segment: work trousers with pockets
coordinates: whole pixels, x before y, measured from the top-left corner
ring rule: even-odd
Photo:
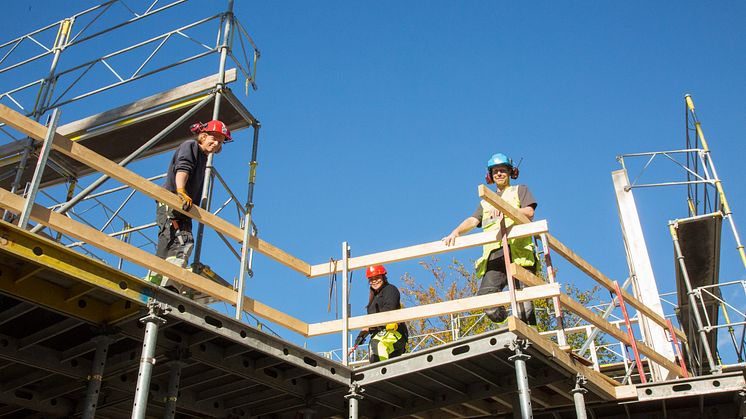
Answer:
[[[156,212],[156,222],[159,228],[158,235],[156,255],[175,265],[186,268],[190,256],[194,245],[194,239],[192,233],[192,220],[188,217],[176,211],[171,210],[168,206],[159,203]],[[164,277],[160,285],[166,287],[170,285],[179,291],[183,291],[182,286]]]
[[[486,267],[485,275],[482,279],[477,295],[482,295],[499,292],[503,291],[507,286],[507,277],[504,257],[502,253],[494,250],[489,256]],[[518,317],[525,322],[532,325],[536,325],[536,319],[533,304],[530,300],[519,304],[519,310],[522,306],[523,313]],[[499,307],[485,309],[485,314],[494,322],[501,322],[505,320],[507,316],[507,311],[505,307],[501,306]],[[533,273],[536,271],[536,263],[532,266],[525,268]],[[523,288],[523,284],[516,280],[517,289]]]
[[[399,356],[405,353],[408,337],[401,335],[399,332],[382,329],[375,331],[371,337],[369,345],[369,359],[370,363],[382,361]]]

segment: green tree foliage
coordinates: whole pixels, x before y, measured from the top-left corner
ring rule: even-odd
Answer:
[[[463,298],[476,295],[480,281],[470,263],[468,268],[460,261],[454,258],[444,267],[438,258],[433,258],[428,261],[421,261],[420,265],[431,280],[417,280],[414,274],[407,272],[401,278],[403,285],[399,288],[406,306],[416,306]],[[467,312],[416,320],[409,322],[410,335],[409,350],[420,349],[439,345],[467,336],[479,334],[500,327],[485,316],[483,310]],[[537,331],[543,332],[557,329],[557,319],[554,314],[554,306],[552,300],[535,300],[534,304],[537,318]],[[597,295],[598,287],[584,291],[567,282],[563,287],[563,292],[586,306],[593,305],[599,302]],[[562,308],[564,328],[585,324],[578,316]],[[585,333],[567,333],[567,343],[577,350],[585,343],[586,337]],[[599,349],[598,354],[600,363],[615,361],[616,357],[609,350]],[[605,337],[600,334],[596,338],[596,346],[606,345]],[[555,335],[549,335],[550,340],[557,340]],[[539,276],[544,276],[543,272],[539,272]]]

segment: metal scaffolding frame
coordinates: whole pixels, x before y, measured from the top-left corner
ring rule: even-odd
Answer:
[[[99,401],[105,362],[111,361],[124,370],[119,383],[105,383],[132,401],[132,418],[145,417],[153,380],[167,384],[154,391],[164,399],[158,403],[165,417],[173,417],[177,405],[203,415],[263,416],[296,411],[311,418],[316,410],[339,415],[346,408],[350,417],[357,418],[361,407],[385,410],[391,417],[436,408],[453,415],[456,403],[487,416],[493,412],[479,403],[479,394],[498,400],[502,391],[516,392],[512,410],[526,418],[533,417],[534,401],[546,410],[558,398],[581,418],[587,408],[586,393],[593,402],[633,398],[611,382],[564,349],[566,329],[562,319],[561,303],[611,334],[616,332],[609,322],[560,293],[549,258],[549,246],[602,284],[611,281],[547,233],[546,225],[516,218],[516,222],[530,224],[522,234],[520,224],[508,231],[503,224],[499,237],[504,244],[514,235],[541,236],[548,276],[545,281],[506,261],[509,289],[499,302],[518,312],[521,301],[537,298],[552,299],[558,346],[512,316],[506,329],[355,371],[349,368],[345,356],[340,365],[244,325],[244,281],[250,276],[257,232],[252,216],[260,123],[226,91],[226,61],[231,58],[253,88],[259,52],[243,26],[233,17],[233,0],[228,0],[226,12],[211,16],[63,70],[57,68],[62,51],[185,3],[179,0],[155,9],[155,1],[144,13],[93,34],[85,34],[103,14],[119,3],[131,11],[122,1],[112,0],[0,46],[0,66],[27,40],[47,51],[0,68],[0,75],[53,56],[47,77],[0,94],[38,122],[52,108],[45,147],[54,141],[59,112],[64,106],[219,52],[219,79],[209,94],[187,110],[182,116],[118,163],[122,167],[135,160],[213,99],[212,118],[219,119],[222,104],[233,105],[245,122],[254,128],[246,203],[240,204],[209,159],[201,206],[213,217],[233,201],[237,208],[242,233],[240,255],[225,234],[217,232],[240,261],[235,320],[216,312],[201,304],[91,260],[83,261],[71,248],[83,247],[84,242],[74,242],[65,247],[24,231],[41,185],[37,175],[25,191],[24,207],[17,221],[21,228],[0,222],[3,262],[13,268],[0,278],[4,293],[16,293],[1,299],[0,325],[39,309],[61,319],[38,330],[24,337],[0,336],[0,360],[43,364],[34,377],[12,383],[19,387],[48,378],[46,368],[58,375],[76,378],[87,373],[86,397],[81,412],[69,401],[58,402],[47,394],[39,397],[43,411],[54,414],[80,413],[85,417],[94,417],[97,409],[108,408],[121,417],[122,399]],[[62,353],[39,344],[56,337],[77,337],[74,329],[97,324],[118,324],[120,336],[100,330],[86,346],[66,347]],[[184,37],[203,51],[156,68],[147,68],[168,41]],[[93,194],[110,176],[105,174],[77,194],[53,206],[57,213],[72,211],[77,204],[126,190],[122,186]],[[116,339],[143,337],[143,329],[133,321],[144,314],[144,333],[136,385],[131,354],[123,352],[112,358],[107,353]],[[327,324],[304,324],[309,335],[342,332],[342,354],[347,354],[348,333],[353,327],[344,288],[341,328]],[[107,217],[99,233],[111,227],[115,218],[123,220],[123,229],[108,235],[126,237],[151,225],[131,226],[121,214],[137,189],[133,189],[115,209],[106,207]],[[142,48],[153,48],[131,75],[115,68],[113,60]],[[101,67],[117,80],[76,93],[77,85],[86,75]],[[12,190],[20,191],[22,174],[34,150],[34,138],[10,138],[24,142]],[[214,47],[184,33],[212,22],[219,22]],[[349,247],[344,241],[340,269],[347,285],[347,272],[360,268],[360,258],[350,258]],[[210,210],[216,180],[228,190],[229,199],[212,214]],[[221,397],[225,390],[239,388],[245,381],[262,390],[255,394]],[[183,355],[191,350],[190,358],[206,370],[184,382],[181,374],[192,366]],[[35,300],[30,285],[50,287],[50,296],[41,302]],[[57,29],[54,43],[48,48],[37,40],[43,31]],[[66,263],[45,264],[37,259],[48,253],[62,255]],[[33,106],[22,106],[20,95],[39,87]],[[194,262],[199,263],[205,226],[199,224]],[[211,369],[234,380],[212,389],[209,381],[219,378]],[[50,166],[69,179],[65,164],[50,158]],[[630,318],[624,313],[629,334],[618,339],[635,344]],[[397,376],[415,381],[413,387],[397,385],[389,378]],[[467,302],[476,307],[497,304],[484,298]],[[3,390],[0,400],[27,404]],[[86,17],[93,19],[77,33],[75,22]],[[317,267],[305,264],[307,277],[319,276]],[[243,57],[233,54],[234,39],[238,38]],[[168,359],[167,367],[158,371],[156,359]],[[75,359],[75,363],[54,366],[60,358]],[[64,396],[73,382],[55,390]],[[75,263],[90,269],[80,276]],[[441,391],[417,390],[434,384]],[[617,296],[629,298],[615,283]],[[197,393],[183,391],[204,384]],[[251,66],[248,62],[247,50],[254,54]],[[512,277],[528,286],[521,290]],[[93,362],[79,355],[93,353]],[[647,347],[649,356],[655,358],[656,352]],[[347,406],[341,402],[347,388]],[[638,300],[633,307],[644,311]],[[475,363],[493,368],[474,368]],[[516,377],[504,378],[508,370]],[[201,213],[199,220],[210,221]]]
[[[746,256],[735,222],[732,211],[727,201],[722,182],[717,173],[709,146],[707,142],[691,96],[687,94],[684,98],[685,106],[685,125],[686,149],[624,154],[616,157],[622,167],[626,169],[627,160],[647,158],[639,173],[624,189],[629,190],[636,188],[648,188],[672,186],[685,186],[687,190],[687,202],[688,217],[671,221],[669,225],[676,253],[677,263],[684,274],[684,278],[689,289],[689,297],[700,341],[698,345],[689,345],[697,357],[707,363],[709,372],[720,372],[720,358],[712,352],[705,342],[707,333],[716,333],[720,329],[727,329],[734,347],[738,362],[742,362],[745,356],[743,340],[746,317],[725,299],[724,295],[712,291],[726,285],[741,285],[739,281],[696,287],[692,287],[686,274],[686,262],[679,248],[676,228],[679,222],[697,219],[715,214],[720,215],[728,221],[741,261],[746,269]],[[682,170],[685,175],[685,180],[642,183],[641,179],[655,161],[662,159]],[[718,302],[725,313],[722,320],[709,318],[705,309],[704,294]],[[733,321],[727,311],[736,315]],[[679,304],[670,303],[677,309]],[[689,356],[692,357],[692,351],[688,351]],[[742,329],[739,334],[738,328]]]
[[[182,5],[187,0],[176,0],[161,4],[154,2],[144,11],[135,11],[122,1],[110,0],[0,45],[0,75],[37,67],[51,56],[52,63],[46,77],[0,93],[0,100],[6,100],[24,113],[38,120],[52,108],[62,108],[84,99],[198,60],[218,53],[218,80],[210,94],[192,106],[172,123],[119,163],[123,166],[139,158],[208,103],[214,100],[212,118],[218,120],[222,101],[227,100],[254,129],[251,155],[248,197],[243,206],[214,167],[210,156],[201,206],[209,209],[216,178],[231,197],[217,212],[221,211],[232,199],[238,210],[240,224],[253,226],[244,243],[258,232],[251,218],[256,171],[259,122],[239,104],[232,95],[223,95],[226,85],[226,64],[230,60],[253,89],[257,88],[255,74],[260,53],[248,32],[233,14],[233,1],[229,0],[224,12],[202,18],[78,64],[72,63],[61,69],[60,56],[66,51],[79,50],[94,42],[105,42],[126,28]],[[61,204],[46,191],[41,191],[47,199],[52,199],[54,211],[65,213],[74,210],[75,205],[93,196],[104,213],[102,232],[107,229],[115,218],[122,222],[122,227],[109,235],[129,239],[129,234],[153,227],[152,223],[135,226],[124,218],[122,211],[135,192],[130,192],[121,202],[111,204],[116,210],[106,207],[99,198],[127,188],[118,186],[105,192],[92,194],[110,177],[103,175],[74,196],[69,196]],[[19,190],[22,175],[34,148],[32,139],[16,138],[0,123],[0,130],[13,140],[25,142],[21,150],[12,190]],[[198,50],[193,53],[185,52],[186,57],[161,59],[168,44],[184,40]],[[71,191],[78,186],[76,177],[52,156],[49,167],[68,179]],[[252,275],[253,250],[249,249],[242,261],[239,277],[240,288],[248,275]],[[196,237],[195,265],[199,265],[204,228],[200,223]],[[64,240],[71,247],[86,246],[83,242],[69,239],[58,234],[58,240]],[[125,59],[134,62],[134,72],[114,64]],[[35,184],[25,188],[25,196],[34,195],[40,186],[37,179]],[[224,236],[217,234],[240,261],[241,256]],[[95,71],[100,68],[116,79],[111,83]],[[80,214],[73,212],[74,216],[90,225],[96,224]],[[211,27],[215,28],[213,41],[204,40]],[[24,98],[29,99],[34,88],[38,90],[33,101],[24,102]],[[23,49],[41,48],[42,53],[36,54]],[[53,44],[46,39],[56,30]],[[146,236],[146,245],[155,243]],[[95,251],[82,250],[96,257]],[[39,231],[43,226],[37,225],[32,231]]]

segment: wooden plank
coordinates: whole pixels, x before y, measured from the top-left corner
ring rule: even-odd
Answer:
[[[34,205],[31,214],[31,219],[53,229],[90,244],[109,253],[123,258],[131,262],[171,278],[200,292],[235,306],[237,299],[237,292],[230,288],[224,287],[208,279],[179,267],[143,250],[107,235],[95,229],[77,222],[65,216],[52,211],[39,205]],[[307,324],[280,311],[245,297],[245,308],[260,317],[264,318],[289,329],[305,335],[308,329]],[[0,207],[16,212],[22,210],[25,200],[21,197],[16,195],[0,187]]]
[[[547,234],[550,248],[554,250],[575,266],[580,270],[588,275],[610,291],[614,291],[613,281],[587,262],[550,234]],[[667,328],[667,323],[663,318],[634,297],[625,290],[621,290],[624,301],[659,325]],[[676,327],[675,332],[679,339],[686,343],[687,338],[684,332]]]
[[[188,212],[181,210],[181,201],[176,195],[98,154],[83,146],[73,142],[58,133],[53,141],[53,149],[81,162],[102,173],[106,174],[154,199],[164,203],[175,209],[241,243],[243,236],[243,231],[236,226],[229,223],[223,219],[195,205]],[[248,244],[256,251],[305,275],[310,274],[310,265],[301,260],[262,240],[255,237]],[[17,130],[37,140],[43,140],[46,132],[46,127],[22,115],[3,105],[0,105],[0,119]]]
[[[559,297],[562,305],[582,318],[618,340],[629,346],[632,343],[627,333],[624,332],[567,295],[563,293]],[[682,378],[683,373],[680,367],[675,363],[669,360],[663,355],[657,352],[652,348],[644,343],[636,340],[636,342],[639,352],[647,357],[654,362],[662,366]],[[544,281],[525,269],[515,264],[511,264],[511,270],[516,278],[528,285],[534,286],[539,285],[544,283]]]
[[[598,282],[610,291],[614,291],[613,281],[607,277],[587,262],[580,257],[554,237],[547,234],[550,248],[554,250],[572,264]],[[484,185],[479,185],[478,192],[480,197],[514,220],[516,224],[524,224],[530,222],[528,218]],[[626,291],[622,290],[623,297],[630,305],[662,327],[666,328],[667,324],[663,318],[655,312]],[[686,334],[679,329],[675,329],[675,333],[683,342],[687,342]]]
[[[590,368],[584,366],[580,363],[574,360],[566,353],[561,350],[557,344],[543,337],[536,331],[514,316],[508,317],[508,328],[512,332],[531,342],[532,346],[537,350],[570,371],[581,374],[588,379],[586,387],[605,400],[616,400],[616,395],[615,386],[602,378],[602,374]]]
[[[492,231],[462,236],[457,238],[454,246],[447,246],[441,241],[436,241],[352,258],[348,259],[349,270],[361,269],[373,265],[391,263],[473,247],[480,246],[496,241],[498,232]],[[546,220],[543,220],[523,225],[515,225],[510,228],[508,234],[508,238],[528,237],[548,232],[548,226]],[[341,272],[341,262],[337,263],[336,270],[328,263],[313,265],[309,277],[313,278],[330,274],[332,271]]]
[[[510,295],[508,291],[460,299],[407,308],[362,316],[352,317],[348,319],[349,330],[355,330],[375,326],[443,315],[448,314],[482,309],[497,306],[506,306],[510,304]],[[535,287],[528,287],[516,292],[516,301],[528,301],[559,296],[559,284],[542,284]],[[308,336],[314,336],[342,332],[343,320],[333,320],[328,322],[308,324]]]
[[[500,197],[497,193],[491,190],[486,185],[478,185],[478,192],[479,196],[504,214],[513,219],[516,224],[525,224],[530,222],[529,218]]]
[[[616,392],[616,396],[617,400],[633,399],[637,399],[638,397],[636,389],[636,386],[632,385],[625,385],[621,386],[618,386],[615,388]]]

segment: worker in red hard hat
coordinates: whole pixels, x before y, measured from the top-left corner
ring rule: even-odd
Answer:
[[[538,203],[526,185],[511,185],[511,179],[518,179],[519,172],[513,161],[504,154],[496,153],[488,160],[486,178],[487,184],[494,184],[498,195],[526,216],[529,220],[533,219]],[[499,241],[484,246],[482,256],[476,263],[475,267],[477,276],[482,278],[477,296],[502,291],[507,285],[507,276],[503,249]],[[474,213],[463,221],[447,236],[442,239],[447,246],[455,245],[457,237],[476,227],[482,227],[484,231],[498,231],[504,214],[482,199]],[[537,268],[532,237],[509,240],[510,260],[534,273]],[[508,318],[505,307],[485,309],[485,314],[494,322],[502,323]],[[523,302],[522,307],[522,319],[530,324],[535,325],[536,321],[532,302]],[[515,222],[508,217],[504,219],[507,228]]]
[[[367,335],[371,335],[369,346],[369,361],[373,363],[402,355],[406,350],[406,344],[408,340],[408,330],[406,324],[402,323],[391,323],[381,326],[361,330],[355,341],[355,345],[350,352],[364,341]],[[386,268],[380,264],[366,268],[366,276],[369,282],[369,299],[366,313],[371,314],[400,309],[400,293],[397,287],[388,282]]]
[[[198,203],[201,199],[208,155],[220,152],[224,143],[232,140],[230,131],[224,123],[218,120],[213,120],[206,123],[195,123],[189,128],[197,137],[182,143],[174,153],[168,168],[166,180],[163,186],[168,191],[177,194],[182,204],[182,208],[185,212],[190,210],[194,202]],[[192,222],[191,218],[158,201],[156,216],[156,222],[159,228],[156,255],[185,269],[193,247]],[[148,275],[150,281],[163,286],[171,286],[181,292],[187,292],[187,289],[151,271]]]

